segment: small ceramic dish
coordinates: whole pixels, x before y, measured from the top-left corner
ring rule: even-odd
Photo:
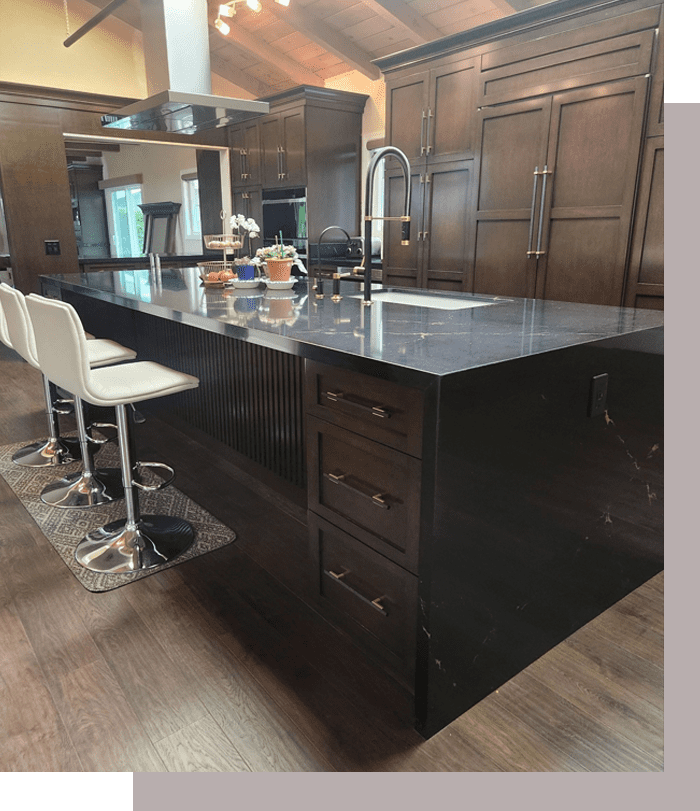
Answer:
[[[260,279],[244,280],[235,279],[231,282],[234,288],[243,289],[250,289],[258,287],[260,283]]]
[[[263,280],[267,287],[272,290],[289,290],[293,287],[296,282],[296,278],[292,278],[287,281],[273,281],[265,277]]]

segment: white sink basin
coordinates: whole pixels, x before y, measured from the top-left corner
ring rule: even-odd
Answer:
[[[459,298],[451,298],[447,296],[433,296],[420,293],[387,291],[372,292],[372,301],[447,310],[457,310],[485,306],[491,306],[494,302],[485,302]],[[362,296],[351,296],[355,298],[362,298]]]

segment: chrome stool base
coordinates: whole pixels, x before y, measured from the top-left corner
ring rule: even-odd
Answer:
[[[125,519],[115,521],[89,533],[78,545],[75,552],[75,560],[85,568],[97,572],[115,574],[146,570],[169,562],[187,550],[194,541],[195,533],[191,525],[182,518],[157,515],[144,515],[135,523]]]
[[[99,468],[95,470],[83,470],[65,477],[46,486],[40,496],[42,502],[50,506],[62,508],[87,508],[111,502],[124,497],[124,490],[121,478],[121,471],[117,468]]]
[[[16,464],[23,467],[46,467],[63,465],[75,462],[81,459],[80,445],[78,439],[62,438],[51,438],[37,442],[20,449],[13,455],[12,461]]]

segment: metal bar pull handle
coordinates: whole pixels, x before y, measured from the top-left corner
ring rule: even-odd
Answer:
[[[245,179],[245,152],[244,148],[239,150],[240,173],[241,179]]]
[[[545,251],[541,250],[541,246],[543,229],[543,221],[545,204],[547,181],[548,175],[554,172],[548,171],[548,167],[546,164],[542,173],[543,177],[543,183],[541,195],[540,206],[538,230],[537,241],[537,246],[535,252],[535,256],[541,256],[545,254]]]
[[[341,391],[332,391],[328,390],[322,394],[332,402],[342,401],[349,406],[382,419],[389,419],[391,416],[391,412],[383,406],[367,405],[348,399],[346,394]]]
[[[281,179],[285,179],[287,175],[286,168],[286,155],[284,147],[280,145],[280,165]]]
[[[281,159],[281,148],[278,144],[277,149],[277,174],[278,180],[282,180]]]
[[[533,175],[533,186],[529,227],[528,244],[528,249],[526,253],[528,257],[532,256],[535,252],[532,248],[532,243],[534,228],[534,221],[535,207],[537,191],[538,177],[540,173],[538,165],[536,166]]]
[[[427,118],[425,109],[424,111],[423,109],[421,119],[421,135],[420,137],[421,141],[420,152],[421,156],[426,155],[425,138],[425,127]]]
[[[382,509],[386,510],[390,509],[390,505],[386,501],[386,493],[368,494],[349,484],[346,480],[349,474],[345,473],[334,474],[332,473],[323,473],[323,477],[335,484],[339,485],[349,490],[354,494],[363,497]]]
[[[344,581],[346,575],[351,574],[350,570],[345,569],[340,574],[328,569],[324,569],[324,574],[349,591],[359,599],[382,614],[387,617],[388,613],[382,602],[387,599],[385,594],[373,600],[367,597]]]
[[[429,107],[428,112],[426,130],[426,155],[430,155],[433,147],[430,142],[431,140],[431,119],[433,119],[433,115],[431,110]]]

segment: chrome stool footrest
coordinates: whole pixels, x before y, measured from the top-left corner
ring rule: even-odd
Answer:
[[[104,439],[96,439],[90,434],[90,430],[94,428],[96,429],[109,428],[117,431],[117,425],[109,423],[93,422],[87,427],[87,439],[89,443],[100,446],[111,442],[115,442],[117,438],[116,433],[114,437],[108,437]]]
[[[174,481],[175,475],[174,469],[165,463],[137,461],[133,467],[134,473],[138,476],[142,469],[150,469],[154,468],[166,471],[168,475],[162,482],[152,485],[146,485],[134,478],[133,485],[143,492],[154,492],[159,491],[170,485]]]

